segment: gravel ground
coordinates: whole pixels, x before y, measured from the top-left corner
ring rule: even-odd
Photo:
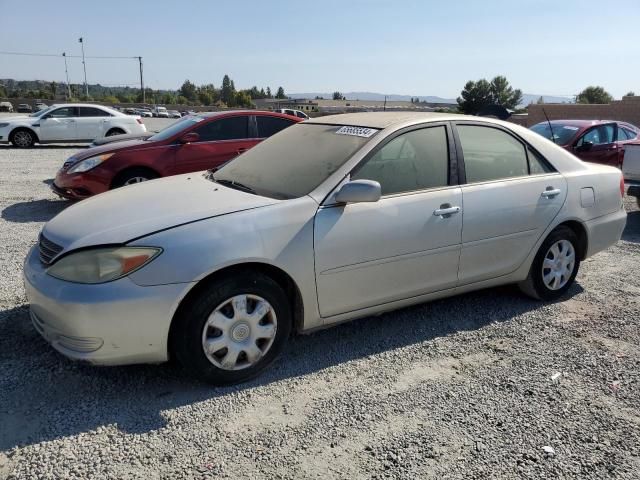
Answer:
[[[276,366],[252,383],[230,388],[215,388],[192,381],[173,365],[100,368],[71,362],[51,350],[30,325],[21,277],[22,261],[43,223],[68,205],[52,196],[47,186],[59,165],[78,149],[52,146],[23,150],[0,148],[0,478],[157,479],[192,478],[594,478],[640,478],[640,314],[640,212],[632,199],[627,197],[628,225],[621,243],[583,263],[575,285],[563,301],[550,305],[529,300],[512,287],[491,289],[346,324],[308,336],[294,338]]]

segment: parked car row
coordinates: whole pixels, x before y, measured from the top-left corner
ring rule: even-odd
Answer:
[[[431,113],[386,112],[334,115],[305,121],[285,114],[247,110],[187,116],[148,139],[113,142],[77,153],[64,164],[52,187],[64,197],[82,198],[122,185],[130,185],[78,203],[47,223],[24,265],[25,287],[35,328],[54,348],[69,357],[99,364],[155,363],[175,358],[196,376],[216,384],[236,383],[256,376],[276,359],[292,332],[308,332],[337,323],[451,295],[502,284],[517,283],[525,293],[539,300],[558,300],[572,285],[581,261],[617,242],[627,221],[622,202],[624,184],[620,169],[583,161],[529,129],[487,118]],[[144,181],[165,174],[174,176],[149,182]]]

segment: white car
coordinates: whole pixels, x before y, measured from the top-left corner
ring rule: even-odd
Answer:
[[[291,109],[286,109],[282,108],[284,109],[279,109],[275,110],[276,112],[285,114],[298,117],[298,118],[309,119],[310,117],[305,113],[303,111]]]
[[[37,143],[81,143],[90,142],[95,139],[114,135],[127,134],[143,134],[147,130],[140,118],[124,114],[108,107],[89,104],[61,104],[52,106],[27,116],[20,116],[5,118],[0,118],[0,143],[12,143],[15,147],[25,148],[30,147]]]
[[[167,107],[157,106],[153,111],[153,115],[154,117],[165,118],[169,118],[169,114],[167,109],[165,108]]]
[[[153,117],[153,114],[151,110],[147,108],[140,108],[139,110],[138,108],[139,115],[142,117],[146,117],[150,118]]]
[[[581,261],[618,242],[626,223],[621,172],[614,167],[585,163],[538,134],[520,126],[486,118],[434,113],[380,112],[328,116],[295,124],[268,138],[214,172],[194,173],[135,184],[80,202],[47,223],[25,263],[25,286],[34,327],[58,350],[67,356],[100,364],[162,362],[174,355],[190,372],[216,384],[234,383],[253,377],[274,360],[293,332],[306,333],[348,320],[482,288],[517,282],[528,295],[543,300],[558,300],[571,287]]]

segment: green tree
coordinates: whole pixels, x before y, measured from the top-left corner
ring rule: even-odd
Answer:
[[[270,87],[268,86],[266,90],[266,98],[271,99],[272,97],[273,99],[272,94]]]
[[[234,106],[235,100],[235,87],[232,81],[228,75],[224,75],[221,88],[220,94],[220,98],[223,102],[229,106]]]
[[[545,103],[544,98],[543,96],[540,96],[536,102],[536,104],[543,104]]]
[[[191,101],[196,101],[196,85],[191,82],[187,79],[183,84],[179,90],[179,94]]]
[[[577,95],[576,99],[576,103],[587,104],[607,104],[611,102],[613,98],[609,93],[605,91],[603,87],[597,86],[589,86]]]
[[[623,96],[636,96],[635,92],[634,91],[630,91]]]
[[[333,94],[332,99],[335,100],[343,100],[347,99],[338,91],[334,91]]]
[[[4,86],[2,85],[0,85],[0,98],[8,97],[7,96],[7,92]]]
[[[492,103],[493,101],[491,90],[491,86],[487,80],[483,79],[476,81],[468,81],[465,85],[461,93],[461,96],[456,99],[459,106],[459,110],[463,113],[468,114],[475,114],[483,107]]]
[[[250,93],[246,90],[242,90],[244,91],[240,91],[236,92],[235,97],[235,105],[238,106],[246,107],[248,108],[253,106],[252,99]]]
[[[106,103],[114,104],[116,103],[120,103],[120,100],[116,97],[112,95],[108,95],[104,97],[103,97],[102,101]]]
[[[488,105],[495,104],[501,105],[509,109],[514,109],[522,100],[522,94],[521,90],[512,88],[507,80],[504,76],[497,76],[490,83],[485,79],[481,79],[477,81],[468,81],[457,100],[461,112],[468,114],[477,114],[484,107]]]
[[[276,96],[277,99],[285,99],[287,98],[285,94],[284,88],[281,86],[280,86],[277,91]]]
[[[57,83],[54,81],[52,81],[49,86],[51,94],[51,98],[54,99],[56,98],[57,90]]]

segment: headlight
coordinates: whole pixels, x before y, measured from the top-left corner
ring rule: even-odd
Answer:
[[[3,122],[5,123],[0,123],[0,128],[3,128],[9,126],[9,123]]]
[[[107,160],[115,154],[113,153],[99,155],[83,160],[76,164],[71,167],[68,171],[68,173],[76,173],[85,172],[94,168],[102,163]]]
[[[47,270],[48,274],[59,279],[72,282],[88,284],[104,283],[118,279],[127,275],[144,266],[161,253],[162,249],[153,247],[116,247],[112,248],[99,248],[77,252],[62,258]]]

